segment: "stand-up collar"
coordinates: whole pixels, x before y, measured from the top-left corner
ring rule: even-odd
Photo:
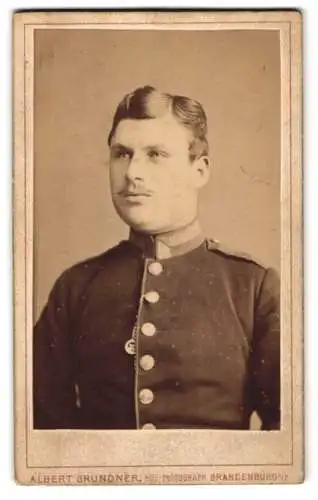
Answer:
[[[200,246],[205,239],[203,235],[198,221],[196,220],[184,227],[173,231],[162,234],[154,235],[138,232],[132,229],[131,228],[129,238],[130,242],[139,247],[142,251],[144,256],[148,258],[154,258],[159,260],[166,259],[184,254]]]

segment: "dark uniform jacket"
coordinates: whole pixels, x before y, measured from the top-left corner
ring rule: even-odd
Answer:
[[[156,259],[145,237],[142,245],[135,241],[124,241],[101,255],[76,265],[62,274],[55,284],[34,332],[34,428],[48,429],[69,428],[89,429],[184,428],[248,429],[252,411],[258,412],[264,430],[280,429],[280,351],[279,284],[277,274],[246,257],[225,252],[213,241],[195,239],[167,259]]]

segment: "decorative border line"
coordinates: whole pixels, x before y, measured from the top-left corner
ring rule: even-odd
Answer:
[[[289,466],[294,464],[294,437],[293,414],[293,375],[292,371],[293,363],[293,344],[292,340],[293,334],[292,326],[293,326],[292,314],[290,314],[290,321],[291,351],[290,355],[291,361],[290,399],[291,407],[291,435],[292,439],[291,454],[291,462],[283,463],[272,463],[232,464],[228,463],[224,464],[170,464],[158,464],[110,465],[69,465],[29,466],[28,462],[29,436],[28,400],[27,396],[28,392],[27,355],[27,322],[28,314],[27,307],[25,307],[25,393],[26,401],[25,408],[26,430],[26,469],[32,470],[43,469],[87,469],[106,468],[110,469],[115,468],[154,468],[158,467],[162,468],[211,467],[253,467],[260,466],[265,468],[269,466]],[[291,21],[276,21],[205,21],[193,23],[194,24],[243,24],[288,24],[289,28],[289,113],[290,123],[292,120],[292,58]],[[25,212],[24,216],[25,232],[25,241],[24,245],[25,257],[25,277],[27,277],[27,239],[26,235],[27,225],[27,180],[26,175],[27,169],[26,138],[27,134],[26,119],[26,70],[24,70],[24,161],[25,165],[24,186],[24,194]],[[117,26],[119,22],[109,22],[105,23],[95,22],[77,22],[71,23],[70,22],[63,24],[51,23],[52,29],[66,29],[70,26],[75,25],[97,25],[101,26],[104,24]],[[290,209],[289,227],[290,233],[290,280],[292,284],[293,271],[292,258],[293,253],[292,236],[292,189],[290,189],[290,201],[289,205]],[[33,22],[24,24],[24,62],[26,59],[26,26],[43,26],[44,22],[40,23]],[[289,168],[291,173],[292,161],[292,128],[290,125],[289,130]],[[120,25],[136,25],[149,24],[148,22],[121,22]],[[178,25],[193,24],[186,20],[185,22],[173,22],[172,25]],[[293,309],[292,287],[290,287],[290,296],[291,312]],[[27,306],[27,288],[25,285],[25,306]],[[152,25],[165,24],[165,23],[152,21]],[[33,96],[34,90],[35,80],[33,76]],[[245,31],[240,28],[236,31]],[[281,50],[281,37],[280,39],[280,52]],[[33,49],[34,47],[34,35],[33,37]],[[280,100],[281,109],[282,111],[282,103]],[[282,181],[280,177],[280,186]],[[115,430],[117,433],[121,430]]]

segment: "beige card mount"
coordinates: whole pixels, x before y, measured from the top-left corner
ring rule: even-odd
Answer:
[[[301,15],[298,11],[220,12],[30,12],[14,14],[14,271],[15,473],[18,483],[55,485],[124,484],[209,484],[298,483],[304,479],[303,445],[302,205],[301,102]],[[116,107],[124,95],[145,84],[174,95],[188,96],[200,102],[207,113],[212,177],[201,198],[200,215],[204,232],[213,238],[211,253],[226,255],[229,261],[249,259],[215,247],[217,239],[227,248],[237,248],[255,256],[257,269],[274,268],[280,276],[281,335],[280,344],[280,425],[262,431],[259,417],[254,413],[249,428],[197,424],[190,419],[187,425],[163,425],[164,417],[142,427],[139,421],[134,425],[77,425],[35,425],[34,387],[48,377],[50,357],[35,378],[33,329],[40,317],[56,279],[67,269],[114,246],[127,236],[127,229],[113,209],[108,180],[109,161],[107,139]],[[149,371],[149,376],[170,360],[175,332],[171,325],[170,342],[162,359],[143,358],[140,370]],[[134,394],[137,413],[142,405],[157,404],[161,394],[154,381],[151,391]],[[152,267],[152,279],[170,266],[168,256],[172,243],[164,242],[159,266]],[[148,322],[138,342],[150,341],[153,326]],[[195,391],[185,407],[185,416],[198,405]],[[195,357],[193,373],[206,361],[206,350],[201,348],[203,359]],[[128,286],[118,291],[117,302],[125,305]],[[207,317],[217,302],[206,302],[206,314],[200,309],[201,319]],[[173,407],[175,394],[172,389],[166,404],[167,411]],[[45,394],[48,408],[55,398],[53,390]],[[87,415],[92,415],[96,399],[91,395]],[[57,384],[63,370],[62,362],[51,385]],[[206,403],[213,406],[215,395],[207,392]],[[215,375],[225,377],[226,360]],[[126,347],[126,355],[134,354],[134,343]],[[118,422],[124,422],[124,408],[118,412]],[[104,385],[104,396],[108,398],[111,383]],[[195,302],[191,302],[192,318],[196,317]],[[55,412],[66,411],[62,402]],[[150,304],[160,298],[148,295]],[[175,282],[169,282],[167,292],[173,289]],[[186,268],[183,275],[185,280],[191,269]],[[58,388],[58,399],[64,390],[62,386]],[[182,321],[183,308],[177,315]],[[274,375],[269,371],[267,381]],[[180,257],[172,256],[171,263]]]

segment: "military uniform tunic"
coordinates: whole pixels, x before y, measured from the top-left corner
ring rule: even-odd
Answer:
[[[149,429],[182,428],[248,429],[252,412],[256,410],[262,422],[262,430],[278,429],[280,425],[280,351],[279,282],[276,272],[246,257],[225,252],[214,242],[198,236],[174,248],[170,255],[160,259],[153,250],[151,238],[132,233],[133,237],[100,255],[73,266],[62,274],[55,284],[34,331],[33,367],[34,371],[34,427],[44,429],[74,428],[85,429]]]

